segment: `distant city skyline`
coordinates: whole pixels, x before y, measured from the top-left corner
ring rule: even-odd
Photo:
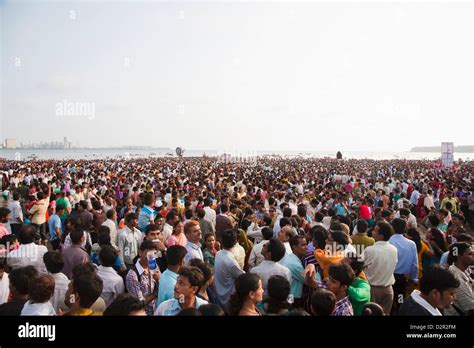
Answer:
[[[472,3],[308,2],[297,3],[273,2],[212,2],[68,2],[0,1],[1,41],[1,79],[0,139],[16,139],[17,143],[62,142],[63,137],[82,147],[145,146],[164,148],[211,149],[327,151],[408,151],[415,146],[438,146],[445,141],[452,141],[456,145],[473,145],[472,74]]]

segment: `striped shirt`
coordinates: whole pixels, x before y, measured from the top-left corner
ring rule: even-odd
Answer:
[[[348,297],[349,296],[346,296],[336,302],[336,306],[334,311],[331,316],[353,316],[354,314],[352,305]]]

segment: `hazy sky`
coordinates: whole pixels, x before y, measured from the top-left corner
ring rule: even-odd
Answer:
[[[334,3],[239,2],[225,3],[181,2],[70,2],[0,1],[2,82],[0,138],[15,138],[19,141],[61,141],[64,135],[84,146],[142,145],[174,148],[179,145],[191,149],[392,151],[403,151],[417,145],[438,145],[443,141],[453,141],[456,145],[473,144],[472,97],[472,12],[470,3]],[[68,102],[90,107],[90,114],[76,107],[73,115],[62,115],[58,108]]]

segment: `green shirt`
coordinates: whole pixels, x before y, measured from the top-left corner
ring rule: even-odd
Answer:
[[[362,309],[364,305],[370,302],[370,286],[368,282],[359,277],[357,277],[355,281],[349,286],[348,291],[348,296],[351,303],[353,307],[355,317],[356,316],[360,316]]]

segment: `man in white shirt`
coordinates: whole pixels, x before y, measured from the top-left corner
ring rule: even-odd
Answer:
[[[117,247],[118,242],[118,238],[117,227],[115,222],[117,218],[117,215],[115,210],[113,209],[109,209],[106,213],[106,221],[104,221],[102,225],[108,227],[110,231],[110,237],[112,246]]]
[[[379,304],[384,310],[385,314],[389,315],[391,310],[394,297],[392,286],[395,282],[394,273],[398,260],[397,248],[387,242],[393,234],[393,229],[390,224],[382,222],[376,225],[372,235],[376,242],[373,246],[370,246],[365,249],[362,255],[364,262],[364,271],[371,286],[371,300]]]
[[[100,297],[104,300],[106,306],[108,306],[119,294],[124,293],[125,289],[123,279],[118,274],[112,267],[115,262],[117,255],[117,250],[112,246],[106,245],[101,247],[101,249],[99,253],[99,257],[101,265],[98,268],[97,275],[102,279],[103,283],[103,288],[102,293]]]
[[[290,270],[286,267],[278,263],[284,257],[286,252],[285,247],[281,241],[277,239],[273,238],[263,246],[262,253],[265,259],[261,263],[259,266],[252,268],[251,272],[259,275],[262,281],[262,286],[267,294],[267,289],[268,279],[272,276],[276,275],[280,275],[287,279],[291,285],[292,278]]]
[[[11,232],[16,236],[18,237],[23,221],[23,214],[21,206],[19,201],[20,197],[20,195],[18,192],[14,192],[13,195],[12,200],[10,200],[8,204],[8,208],[10,211],[10,218],[9,223],[11,228]]]
[[[122,260],[125,264],[128,270],[134,265],[133,259],[138,255],[138,250],[140,245],[142,241],[142,235],[141,231],[137,229],[137,219],[135,213],[128,213],[125,218],[126,227],[119,231],[118,240],[118,248],[120,252],[120,256]]]
[[[208,197],[204,200],[204,208],[205,214],[204,219],[210,222],[214,229],[215,229],[216,225],[216,211],[210,207],[211,203],[211,199]]]
[[[420,196],[420,194],[418,186],[416,186],[412,193],[410,197],[410,203],[414,206],[416,206],[419,198]]]
[[[283,244],[286,250],[285,255],[293,253],[292,252],[292,251],[289,241],[295,234],[292,229],[291,225],[286,225],[281,229],[279,233],[278,238]]]
[[[395,215],[394,218],[401,218],[399,217],[406,219],[407,223],[407,225],[410,229],[410,227],[417,228],[417,221],[415,216],[411,213],[409,209],[405,208],[400,208]]]
[[[434,200],[433,198],[432,191],[433,190],[429,189],[424,199],[424,207],[429,210],[435,208]]]
[[[273,231],[268,227],[266,227],[262,229],[262,235],[264,239],[259,243],[254,245],[250,253],[250,255],[248,261],[249,269],[252,269],[254,267],[258,266],[264,259],[264,257],[261,252],[262,252],[263,247],[273,236]]]
[[[36,232],[36,228],[31,225],[24,225],[19,235],[20,245],[18,249],[11,251],[7,257],[7,264],[13,269],[33,265],[40,274],[46,274],[47,272],[43,259],[44,254],[49,250],[43,245],[38,245],[34,243]]]
[[[240,268],[231,250],[237,242],[237,233],[235,229],[230,229],[223,232],[222,237],[222,245],[223,249],[216,254],[215,261],[215,266],[214,283],[218,302],[223,308],[228,310],[227,306],[229,298],[235,291],[234,283],[237,277],[245,272]]]
[[[200,242],[202,235],[200,226],[198,221],[188,221],[184,227],[184,233],[187,239],[186,247],[187,253],[184,260],[185,264],[189,264],[190,260],[197,258],[198,259],[203,260],[203,255]]]
[[[63,254],[58,251],[49,251],[44,255],[43,260],[46,268],[48,272],[54,279],[55,283],[54,294],[52,298],[51,297],[51,302],[56,312],[60,309],[64,311],[68,311],[68,308],[64,302],[66,293],[68,289],[69,283],[70,281],[67,276],[63,273],[61,271],[64,266]]]
[[[278,237],[279,232],[282,227],[280,223],[281,219],[286,218],[291,218],[292,214],[292,210],[288,207],[287,203],[282,203],[281,208],[283,208],[283,210],[282,215],[277,218],[274,224],[273,233],[274,231],[274,237]]]
[[[165,240],[166,242],[171,235],[172,235],[173,229],[173,225],[177,220],[178,222],[179,218],[174,212],[170,211],[166,216],[166,220],[162,233],[164,242]]]

